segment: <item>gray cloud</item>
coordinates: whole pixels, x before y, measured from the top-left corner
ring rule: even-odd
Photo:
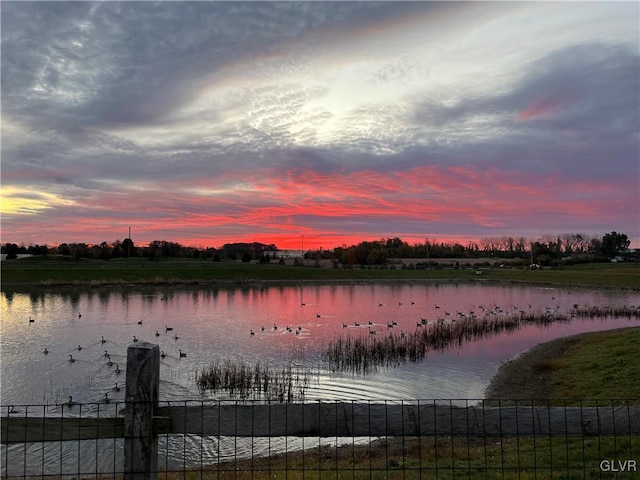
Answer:
[[[332,54],[350,49],[349,38],[377,38],[388,26],[420,14],[463,11],[469,6],[461,2],[156,2],[4,2],[2,7],[2,101],[4,137],[2,144],[3,184],[35,186],[91,206],[100,193],[126,196],[143,184],[206,184],[213,189],[268,174],[303,181],[305,173],[339,175],[366,170],[384,172],[410,171],[421,165],[471,166],[478,170],[493,168],[539,178],[555,173],[568,180],[594,179],[620,185],[638,172],[640,117],[640,62],[637,47],[603,42],[559,48],[527,63],[518,76],[504,81],[499,91],[441,89],[428,98],[415,94],[391,101],[368,102],[336,115],[321,103],[332,87],[319,82],[297,83],[296,76],[316,61],[314,55],[325,47],[339,66],[360,62],[360,58]],[[404,88],[403,78],[429,76],[430,70],[419,57],[389,55],[362,83],[371,88]],[[161,199],[144,199],[143,209],[155,204],[201,216],[212,210],[235,212],[240,208],[225,197],[208,204],[168,193]],[[398,217],[384,222],[373,216],[343,227],[380,232],[421,230],[420,220]],[[108,205],[77,214],[88,217],[136,215]],[[209,87],[222,85],[230,97],[199,104]],[[442,231],[467,232],[467,218],[440,223]],[[258,199],[247,201],[245,208],[268,206],[276,200]],[[67,205],[58,205],[47,212],[67,219]],[[334,219],[315,218],[315,224],[335,228]],[[549,224],[563,226],[567,216],[548,217]]]
[[[482,97],[461,97],[460,102],[452,106],[430,99],[421,101],[414,107],[412,122],[428,125],[446,132],[451,129],[470,132],[470,136],[462,140],[462,145],[448,147],[450,163],[465,162],[470,159],[468,152],[459,155],[454,152],[470,148],[474,150],[475,160],[514,168],[514,161],[520,167],[537,171],[556,168],[566,171],[579,168],[580,174],[613,173],[603,158],[613,155],[617,164],[624,170],[637,168],[637,133],[640,129],[640,84],[638,52],[622,46],[594,44],[573,47],[554,52],[532,63],[508,92]],[[473,139],[483,127],[489,130],[485,138]],[[478,118],[482,119],[479,128],[469,128]],[[517,118],[530,108],[532,114],[527,118]]]
[[[217,71],[226,65],[275,51],[294,38],[300,37],[330,21],[337,21],[338,25],[356,27],[376,19],[381,22],[415,7],[334,2],[309,3],[305,2],[162,2],[158,3],[138,2],[36,2],[30,3],[8,2],[2,6],[2,54],[3,108],[15,116],[39,117],[42,122],[90,125],[100,127],[123,125],[160,124],[167,121],[180,106],[187,104],[206,83],[215,80]]]

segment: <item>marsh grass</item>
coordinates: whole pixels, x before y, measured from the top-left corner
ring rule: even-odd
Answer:
[[[250,364],[227,359],[223,361],[216,360],[201,372],[196,374],[196,383],[200,391],[225,392],[232,398],[243,400],[255,399],[274,400],[282,402],[291,402],[295,400],[303,400],[307,389],[311,384],[313,378],[311,369],[299,369],[290,362],[278,368],[274,368],[260,362]]]
[[[488,315],[481,317],[471,316],[455,319],[422,320],[417,326],[415,332],[405,333],[389,332],[385,335],[351,336],[340,336],[330,342],[324,353],[324,357],[333,371],[344,371],[365,374],[375,371],[380,366],[395,366],[408,362],[416,362],[422,360],[432,351],[444,351],[453,347],[459,347],[468,342],[505,333],[510,333],[528,325],[547,325],[559,322],[568,322],[574,317],[604,318],[608,317],[627,318],[640,318],[640,307],[633,306],[607,307],[575,307],[568,315],[559,314],[555,311],[535,312],[521,312],[516,314]],[[560,358],[537,365],[541,372],[554,370],[564,362]]]

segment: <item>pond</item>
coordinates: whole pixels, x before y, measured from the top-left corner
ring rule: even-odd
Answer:
[[[199,391],[195,376],[213,363],[227,361],[278,368],[289,365],[310,375],[311,380],[305,391],[304,400],[356,400],[373,401],[427,399],[479,399],[501,363],[541,342],[576,333],[639,325],[638,318],[570,318],[575,306],[626,306],[638,304],[637,294],[629,292],[489,284],[409,282],[289,285],[259,285],[230,288],[144,288],[136,287],[90,290],[61,290],[28,294],[3,292],[0,298],[2,324],[1,351],[1,402],[5,416],[9,405],[48,404],[41,412],[56,416],[70,396],[82,406],[84,416],[120,408],[124,399],[124,375],[127,347],[136,339],[158,344],[165,355],[160,366],[160,401],[173,401],[234,398],[227,391]],[[421,328],[422,320],[448,322],[465,317],[481,318],[491,315],[515,315],[519,312],[544,315],[550,312],[566,320],[542,325],[524,324],[516,330],[430,352],[420,361],[373,369],[364,374],[335,370],[326,362],[327,347],[337,339],[375,337],[409,335]],[[122,468],[122,441],[109,440],[2,446],[2,475],[74,474],[100,472],[109,473]],[[160,464],[169,468],[187,467],[250,455],[259,455],[312,447],[313,441],[287,438],[245,439],[184,436],[160,438]],[[111,405],[101,404],[107,393]]]
[[[415,331],[421,319],[451,318],[471,312],[482,316],[481,309],[497,311],[569,312],[576,306],[616,306],[637,304],[637,294],[627,292],[562,289],[527,286],[413,282],[280,286],[274,285],[237,288],[179,289],[152,289],[126,288],[32,294],[2,294],[0,301],[2,320],[2,405],[65,402],[70,395],[77,402],[99,402],[107,392],[112,400],[122,400],[123,391],[114,392],[115,382],[124,383],[124,375],[115,372],[125,368],[127,346],[136,338],[158,344],[166,356],[161,361],[160,400],[177,400],[230,397],[226,392],[199,393],[194,377],[213,362],[225,360],[278,367],[290,363],[311,370],[313,379],[305,394],[305,399],[354,399],[481,398],[488,383],[502,362],[538,343],[574,333],[637,325],[637,320],[609,318],[578,319],[543,326],[527,325],[516,331],[429,353],[426,359],[392,368],[380,368],[364,376],[332,371],[322,357],[330,342],[340,336],[367,336],[372,329],[380,335]],[[109,367],[105,351],[109,354],[112,363]]]

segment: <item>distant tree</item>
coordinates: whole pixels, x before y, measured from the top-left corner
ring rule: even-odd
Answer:
[[[121,246],[122,256],[127,257],[133,257],[137,256],[137,251],[133,241],[129,238],[126,238],[122,241]]]
[[[7,243],[3,246],[2,250],[6,255],[6,260],[10,260],[18,258],[17,257],[18,252],[19,248],[17,244]]]
[[[630,242],[626,234],[618,233],[614,231],[610,233],[606,234],[602,237],[601,246],[601,251],[602,255],[609,257],[614,257],[628,249]]]
[[[264,264],[266,263],[270,263],[270,258],[268,254],[263,253],[260,257],[259,262],[260,263]]]
[[[589,243],[588,249],[588,253],[592,254],[599,255],[601,254],[602,240],[599,238],[592,238],[590,242]]]
[[[47,255],[48,251],[48,249],[47,245],[39,245],[35,244],[37,245],[30,245],[27,249],[27,253],[33,255],[39,255],[43,256]]]
[[[106,242],[102,242],[99,247],[99,258],[104,260],[108,260],[110,259],[112,255],[112,251],[110,246]]]
[[[252,260],[252,256],[251,253],[247,252],[246,252],[242,254],[241,260],[243,263],[247,263],[251,261]]]

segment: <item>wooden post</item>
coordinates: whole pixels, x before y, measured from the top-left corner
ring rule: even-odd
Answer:
[[[124,458],[124,480],[156,480],[158,468],[158,441],[153,428],[153,415],[158,406],[159,376],[159,349],[158,345],[145,342],[138,342],[130,345],[127,350],[126,385],[125,389]]]

